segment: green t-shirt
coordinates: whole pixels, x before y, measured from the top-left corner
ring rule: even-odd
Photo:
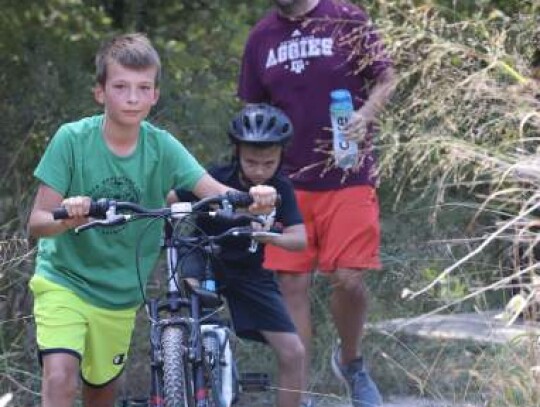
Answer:
[[[142,123],[137,147],[131,155],[123,157],[117,156],[109,150],[102,136],[103,115],[98,115],[63,125],[52,139],[34,173],[39,180],[66,197],[81,195],[95,199],[104,198],[133,202],[149,208],[163,207],[168,192],[179,185],[190,191],[204,174],[204,170],[179,141],[166,131],[159,129],[147,122]],[[142,300],[139,280],[136,270],[136,256],[137,242],[142,238],[139,255],[142,287],[144,287],[158,257],[162,222],[142,220],[110,228],[95,228],[77,235],[71,230],[55,236],[39,239],[36,273],[54,282],[69,288],[86,301],[97,306],[112,309],[121,309],[137,306]]]

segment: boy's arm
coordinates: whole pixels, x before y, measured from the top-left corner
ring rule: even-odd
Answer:
[[[255,238],[260,242],[267,244],[271,244],[282,248],[286,250],[293,251],[300,251],[306,248],[307,244],[307,240],[305,228],[304,224],[296,224],[284,228],[282,232],[279,236],[264,237],[264,236]]]
[[[195,196],[200,199],[205,197],[215,195],[219,195],[223,194],[232,189],[221,183],[207,173],[206,172],[200,179],[195,186],[191,192]],[[178,202],[180,199],[175,189],[172,189],[167,195],[166,201],[169,205],[173,203]]]
[[[200,178],[200,179],[195,186],[192,191],[198,198],[202,198],[214,195],[219,195],[225,193],[233,189],[219,182],[207,173]]]
[[[277,194],[274,187],[263,185],[258,185],[250,188],[249,193],[253,199],[253,204],[249,206],[249,211],[254,214],[269,214],[274,208]],[[206,173],[201,178],[194,187],[192,191],[197,197],[202,198],[209,196],[223,194],[234,189],[227,186],[219,182],[208,174]],[[169,192],[168,201],[175,198]]]
[[[90,198],[86,197],[74,197],[66,199],[59,193],[52,188],[44,184],[40,184],[34,202],[33,208],[29,217],[28,226],[28,232],[30,236],[37,238],[59,234],[88,222],[87,216],[90,206]],[[64,205],[72,218],[63,220],[53,220],[52,210]]]

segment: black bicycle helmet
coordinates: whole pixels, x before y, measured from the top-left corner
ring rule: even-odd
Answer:
[[[257,144],[261,145],[268,144],[279,144],[283,145],[293,136],[293,129],[292,124],[289,119],[283,111],[267,104],[251,104],[243,108],[230,123],[228,134],[233,143]]]

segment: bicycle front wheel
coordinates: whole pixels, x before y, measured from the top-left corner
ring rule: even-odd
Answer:
[[[185,341],[182,328],[178,326],[168,326],[163,329],[161,341],[163,356],[163,388],[165,400],[165,407],[190,407],[189,398],[187,359]]]

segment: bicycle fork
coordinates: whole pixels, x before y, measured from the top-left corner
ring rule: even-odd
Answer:
[[[158,310],[158,299],[151,299],[147,309],[150,316],[151,323],[150,340],[151,379],[151,388],[149,404],[150,407],[164,407],[165,403],[163,389],[161,380],[163,373],[160,351],[161,346],[160,341],[160,333],[156,323],[159,319]]]
[[[193,372],[194,395],[196,407],[208,407],[208,394],[209,390],[206,385],[206,381],[204,365],[204,358],[201,333],[199,321],[200,315],[200,301],[197,295],[193,295],[191,302],[192,332],[192,337],[190,338],[191,346],[190,346],[192,354],[189,355],[192,362]]]

